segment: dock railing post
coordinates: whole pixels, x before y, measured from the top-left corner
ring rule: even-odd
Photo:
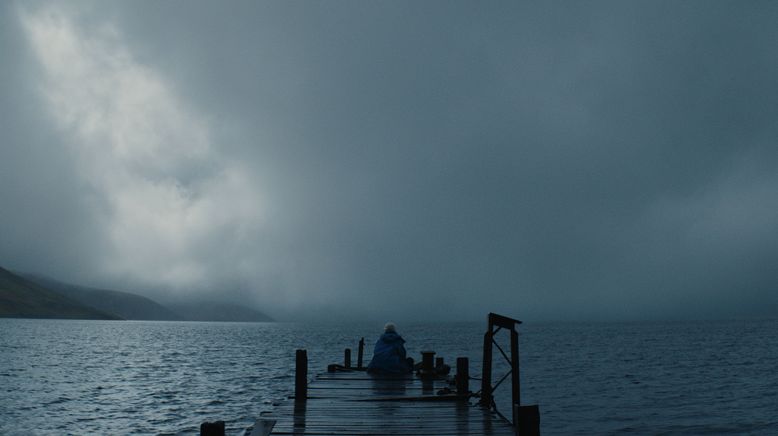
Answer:
[[[295,402],[303,402],[307,400],[307,369],[308,364],[307,353],[306,349],[298,349],[296,352],[295,381]]]
[[[511,330],[510,334],[511,348],[511,352],[512,380],[512,405],[521,405],[520,396],[520,378],[519,355],[518,332],[515,330]]]
[[[357,368],[362,370],[363,366],[363,357],[365,341],[364,342],[364,337],[362,337],[359,342],[358,348],[357,363]]]
[[[351,349],[347,347],[344,351],[344,364],[345,368],[351,368]]]
[[[469,361],[467,357],[458,357],[457,360],[456,385],[458,395],[469,395]]]
[[[431,377],[435,375],[434,361],[435,351],[422,351],[422,364],[421,368],[420,375],[427,377]]]
[[[492,401],[492,386],[491,381],[492,359],[492,336],[493,334],[491,321],[489,322],[488,329],[484,336],[483,356],[482,365],[481,399],[480,404],[486,407],[491,407]]]

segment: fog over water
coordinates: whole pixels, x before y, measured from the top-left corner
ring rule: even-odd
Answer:
[[[481,319],[490,309],[529,320],[774,317],[778,314],[778,64],[778,2],[528,2],[218,2],[9,1],[0,7],[0,266],[82,284],[133,291],[158,299],[213,297],[252,304],[279,318]]]

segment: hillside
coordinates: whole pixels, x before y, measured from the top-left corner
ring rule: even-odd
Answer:
[[[256,310],[235,304],[216,302],[203,301],[201,302],[190,302],[182,303],[180,302],[167,304],[172,310],[181,315],[183,319],[190,321],[214,321],[237,322],[270,322],[274,321],[272,318]]]
[[[65,283],[43,276],[28,274],[24,278],[75,300],[81,303],[103,311],[116,314],[127,320],[182,320],[181,316],[162,305],[148,298],[127,292],[86,287]]]
[[[27,318],[87,319],[122,319],[118,316],[84,305],[75,300],[41,286],[0,267],[0,317]]]

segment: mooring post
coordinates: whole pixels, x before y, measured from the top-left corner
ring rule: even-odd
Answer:
[[[424,375],[429,376],[434,374],[434,359],[435,351],[422,351],[422,361],[421,374]]]
[[[491,322],[490,321],[488,330],[485,334],[484,339],[482,369],[481,398],[480,402],[482,406],[491,407],[492,401],[492,386],[491,382],[492,358],[492,337],[493,331]]]
[[[363,362],[364,344],[365,344],[364,337],[362,337],[359,342],[358,349],[357,364],[357,368],[362,370],[363,366]]]
[[[514,329],[510,331],[511,351],[512,381],[512,404],[521,406],[520,395],[520,370],[518,332]]]
[[[347,347],[344,351],[344,367],[347,368],[351,368],[351,349]]]
[[[513,413],[515,421],[515,430],[517,435],[522,436],[540,436],[540,423],[539,406],[537,405],[521,406],[517,404],[514,404],[513,409]]]
[[[467,395],[469,392],[469,361],[467,357],[458,357],[457,360],[456,387],[458,395]]]
[[[306,401],[307,397],[307,369],[308,364],[307,353],[306,349],[298,349],[296,352],[295,381],[295,402]]]
[[[200,436],[225,436],[225,421],[216,421],[214,422],[203,422],[200,427]]]

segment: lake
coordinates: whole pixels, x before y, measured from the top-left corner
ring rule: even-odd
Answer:
[[[293,391],[295,348],[308,349],[309,373],[322,372],[328,363],[341,363],[344,347],[356,348],[360,336],[366,338],[366,363],[384,322],[328,324],[41,320],[0,319],[0,434],[197,434],[202,421],[225,420],[229,431],[237,433]],[[608,323],[528,323],[521,326],[522,403],[540,405],[542,435],[635,433],[640,434],[778,434],[778,320],[761,321]],[[409,354],[418,360],[420,350],[432,349],[453,365],[457,356],[469,356],[472,376],[479,376],[483,335],[487,327],[484,323],[398,324],[398,331],[405,337]],[[500,409],[508,412],[508,386],[504,384],[496,392]],[[502,366],[495,369],[495,380],[506,368]],[[478,381],[473,381],[470,388],[477,391]]]

